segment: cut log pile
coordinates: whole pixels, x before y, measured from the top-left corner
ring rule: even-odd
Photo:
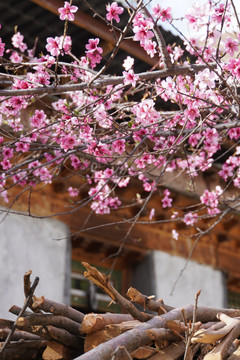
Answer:
[[[130,300],[120,295],[111,284],[109,278],[87,263],[83,263],[87,270],[84,275],[108,294],[114,302],[118,302],[127,314],[115,314],[111,313],[99,314],[90,313],[85,315],[69,306],[52,301],[43,297],[36,298],[33,294],[37,284],[36,278],[32,286],[30,282],[30,271],[24,275],[24,288],[26,299],[24,306],[20,308],[14,304],[9,311],[17,316],[16,321],[0,319],[0,359],[13,359],[78,360],[132,360],[136,359],[161,360],[189,360],[193,359],[216,360],[240,360],[240,310],[230,309],[219,309],[203,307],[198,307],[198,299],[200,292],[196,294],[195,303],[182,308],[173,308],[167,305],[161,300],[156,301],[152,296],[145,296],[132,287],[128,291],[127,296]],[[142,310],[138,309],[135,304],[142,305]]]

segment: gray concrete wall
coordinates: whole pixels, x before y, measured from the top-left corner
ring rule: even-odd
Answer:
[[[226,286],[224,273],[209,266],[199,264],[193,261],[190,261],[182,275],[177,282],[172,294],[172,290],[175,283],[186,263],[185,259],[159,251],[154,251],[149,254],[142,264],[135,269],[135,273],[133,279],[134,286],[147,295],[156,295],[156,299],[163,299],[165,303],[177,307],[189,304],[194,304],[195,295],[198,290],[201,290],[201,294],[198,301],[199,306],[207,306],[222,307],[226,306]]]
[[[36,219],[20,215],[8,215],[4,220],[5,212],[0,209],[0,311],[0,317],[5,318],[16,318],[8,313],[8,309],[14,304],[22,307],[24,301],[23,286],[23,276],[26,271],[32,270],[32,282],[37,275],[40,279],[39,284],[35,292],[36,296],[44,296],[53,300],[62,302],[69,303],[70,299],[71,256],[71,252],[70,239],[65,237],[69,236],[69,231],[66,225],[58,221],[51,219]]]

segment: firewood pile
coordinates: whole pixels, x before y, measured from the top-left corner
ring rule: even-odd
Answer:
[[[82,263],[86,268],[85,276],[109,295],[113,301],[120,304],[125,314],[115,314],[111,313],[99,314],[90,313],[85,315],[69,306],[52,301],[43,297],[35,297],[34,292],[38,282],[37,277],[32,285],[30,281],[31,272],[26,273],[24,277],[24,290],[26,298],[24,306],[20,308],[14,304],[9,311],[17,316],[16,321],[0,319],[0,359],[7,360],[15,359],[76,360],[132,360],[136,359],[159,360],[175,360],[180,359],[187,360],[196,359],[213,360],[222,359],[235,360],[240,359],[240,310],[198,307],[198,299],[200,292],[196,293],[195,304],[180,308],[173,308],[165,304],[160,300],[156,301],[153,296],[145,296],[132,287],[127,292],[128,299],[119,294],[111,284],[109,278],[87,263]]]

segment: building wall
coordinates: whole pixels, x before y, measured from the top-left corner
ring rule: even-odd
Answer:
[[[0,210],[0,305],[0,317],[5,318],[17,318],[8,313],[8,309],[14,304],[22,307],[24,301],[23,286],[23,276],[27,271],[32,270],[32,283],[37,275],[40,279],[39,283],[34,294],[39,297],[43,295],[47,298],[69,304],[70,298],[71,255],[71,245],[68,227],[59,221],[51,219],[36,219],[21,215],[8,215]]]
[[[133,282],[134,286],[147,295],[155,295],[157,299],[162,299],[167,304],[176,307],[183,306],[189,304],[194,304],[195,296],[198,290],[202,290],[198,303],[199,306],[226,307],[226,287],[224,273],[209,266],[199,264],[193,261],[190,261],[177,282],[174,291],[172,292],[174,285],[186,263],[185,259],[159,251],[152,251],[146,258],[143,263],[138,266],[135,270],[133,278]]]

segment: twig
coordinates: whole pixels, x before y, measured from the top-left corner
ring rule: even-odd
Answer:
[[[192,329],[194,328],[194,325],[196,321],[196,317],[198,304],[198,299],[201,293],[201,290],[200,290],[196,293],[195,297],[194,310],[193,316]]]
[[[200,290],[196,293],[195,298],[194,309],[193,314],[193,318],[191,326],[189,331],[187,331],[187,341],[184,355],[184,359],[182,360],[186,360],[189,359],[189,353],[191,342],[191,340],[195,330],[195,326],[197,310],[198,299],[200,295],[201,291]]]
[[[66,18],[64,24],[64,29],[62,39],[60,46],[61,50],[60,48],[61,52],[62,50],[63,49],[66,36],[67,32],[68,24],[68,18]],[[59,83],[58,74],[57,75],[58,71],[59,58],[60,54],[58,54],[56,58],[55,69],[55,85],[56,87]],[[72,0],[70,0],[70,5],[72,5]]]
[[[120,34],[114,49],[113,50],[110,57],[106,63],[96,75],[90,80],[89,85],[93,83],[109,66],[117,54],[118,51],[120,47],[120,45],[124,38],[127,33],[128,29],[132,22],[134,17],[139,9],[143,1],[144,0],[140,0],[136,8],[132,13],[124,29]]]
[[[184,323],[184,324],[186,328],[188,324],[187,321],[186,313],[184,308],[182,308],[181,311],[182,315],[182,319]]]
[[[39,282],[39,277],[36,277],[29,291],[28,297],[26,299],[25,303],[22,308],[17,318],[12,327],[11,331],[8,335],[4,343],[2,348],[1,348],[0,352],[1,354],[10,342],[14,332],[16,328],[18,319],[23,315],[28,306],[32,299],[33,294]]]
[[[201,232],[198,234],[196,239],[193,244],[187,259],[186,260],[186,261],[178,276],[173,285],[170,295],[173,295],[175,289],[178,282],[182,276],[188,265],[192,257],[194,251],[198,243],[198,242],[202,236],[210,232],[222,219],[229,211],[230,213],[230,209],[225,209],[221,214],[217,220],[206,230]]]
[[[229,0],[231,1],[231,4],[233,8],[236,19],[238,24],[239,29],[240,31],[240,23],[237,11],[233,0]]]
[[[220,45],[222,38],[222,33],[225,20],[225,16],[227,8],[228,2],[228,0],[226,0],[225,4],[224,11],[222,18],[221,25],[221,31],[220,29],[221,36],[219,38],[216,51],[216,59],[218,59],[219,55],[219,51]]]
[[[97,17],[103,21],[108,26],[109,26],[116,31],[120,32],[121,34],[122,30],[121,29],[117,27],[112,24],[111,24],[102,16],[92,7],[94,6],[91,6],[87,0],[82,0],[85,4],[93,13],[93,17]]]
[[[155,24],[153,30],[155,36],[158,43],[158,46],[160,50],[165,69],[168,69],[173,67],[169,53],[167,49],[167,47],[161,31],[155,22]],[[146,6],[145,6],[143,10],[144,13],[150,18],[154,21],[151,15]]]

